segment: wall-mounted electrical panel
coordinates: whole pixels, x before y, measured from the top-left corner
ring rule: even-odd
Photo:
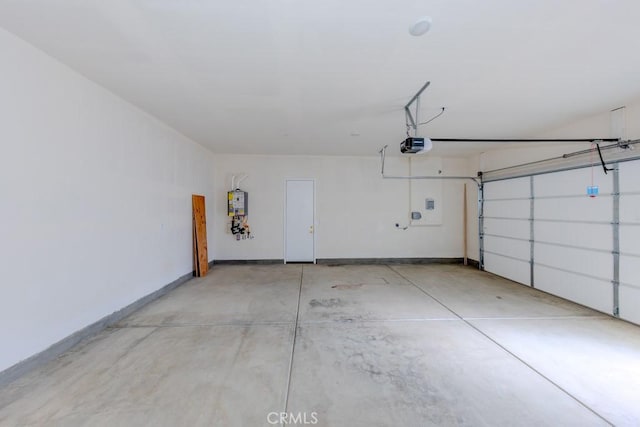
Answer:
[[[443,219],[444,196],[443,187],[444,180],[421,180],[411,180],[409,185],[410,191],[409,217],[411,226],[437,226],[442,225]],[[442,159],[426,156],[418,156],[410,158],[412,175],[440,176],[443,169]],[[421,214],[421,217],[417,218],[410,213],[417,212]],[[448,185],[449,188],[454,185]]]
[[[248,193],[237,189],[236,190],[228,192],[228,217],[241,216],[248,216]]]

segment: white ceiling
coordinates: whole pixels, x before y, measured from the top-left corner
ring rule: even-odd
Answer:
[[[375,155],[382,145],[397,146],[405,134],[403,106],[427,79],[433,82],[422,98],[421,121],[437,113],[442,105],[448,109],[443,116],[421,130],[424,135],[436,137],[497,138],[531,137],[542,131],[596,113],[614,108],[640,96],[640,2],[636,0],[405,0],[383,1],[359,0],[239,0],[233,1],[169,0],[0,0],[0,25],[214,151],[227,153]],[[461,155],[489,148],[483,144],[435,143],[434,152],[443,155]],[[433,29],[423,37],[409,36],[407,27],[423,14],[433,17]]]

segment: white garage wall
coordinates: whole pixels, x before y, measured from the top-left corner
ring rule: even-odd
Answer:
[[[247,259],[283,259],[283,230],[284,182],[286,178],[316,178],[317,231],[316,258],[391,258],[414,257],[463,257],[462,216],[463,181],[412,181],[414,198],[434,197],[442,219],[434,221],[439,224],[397,230],[394,223],[406,226],[409,218],[409,182],[405,180],[383,180],[380,175],[380,159],[376,157],[324,157],[217,155],[215,159],[216,183],[216,219],[214,235],[216,259],[242,260]],[[248,178],[242,182],[242,189],[249,192],[249,223],[256,239],[236,241],[227,231],[226,197],[232,174],[248,173]],[[465,175],[469,165],[466,159],[441,159],[422,156],[413,158],[413,175],[437,174],[440,169],[444,175]],[[388,158],[385,173],[392,175],[406,175],[408,171],[407,158]]]
[[[3,58],[0,70],[0,145],[0,325],[0,371],[46,348],[57,341],[177,279],[192,270],[191,193],[207,195],[209,223],[213,223],[211,154],[205,149],[8,33],[0,29],[0,48]]]

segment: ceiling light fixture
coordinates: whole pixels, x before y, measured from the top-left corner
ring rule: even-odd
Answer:
[[[432,24],[432,20],[430,16],[425,16],[418,19],[414,24],[409,27],[409,33],[414,36],[422,36],[430,30]]]

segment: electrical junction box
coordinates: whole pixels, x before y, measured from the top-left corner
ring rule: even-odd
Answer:
[[[237,189],[236,190],[228,192],[228,217],[240,216],[244,216],[248,215],[248,193]]]
[[[425,198],[425,209],[428,210],[434,210],[435,208],[435,200],[431,198],[427,198],[426,200]]]

